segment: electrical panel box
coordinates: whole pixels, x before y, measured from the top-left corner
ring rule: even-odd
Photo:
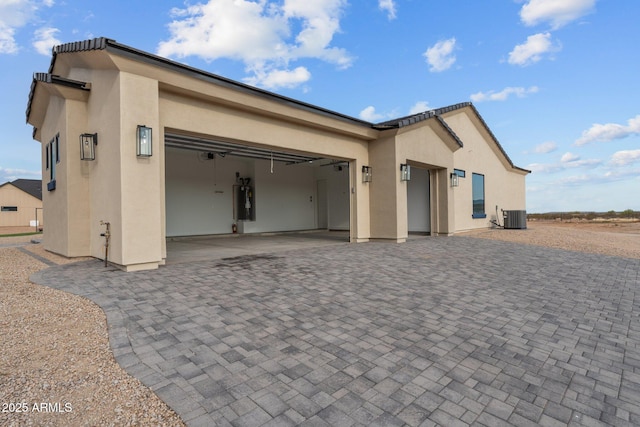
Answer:
[[[247,183],[251,180],[248,178],[239,178],[240,185],[235,185],[235,205],[234,209],[235,213],[235,220],[242,221],[255,221],[255,199],[254,188]]]

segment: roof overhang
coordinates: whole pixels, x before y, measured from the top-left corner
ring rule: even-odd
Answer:
[[[238,108],[266,115],[277,116],[281,119],[348,135],[365,141],[377,139],[379,132],[373,128],[372,123],[245,84],[118,43],[114,40],[106,38],[99,38],[90,40],[59,45],[53,48],[53,54],[48,74],[69,76],[72,69],[101,69],[121,71],[146,76],[158,80],[159,88],[175,93],[182,93],[191,96],[196,95],[211,102],[234,104]],[[32,98],[27,109],[31,109]]]
[[[67,99],[82,101],[87,101],[91,87],[90,83],[65,78],[48,73],[35,73],[32,81],[26,113],[26,122],[34,126],[33,139],[40,140],[39,130],[44,122],[46,111],[49,105],[49,101],[52,96]]]

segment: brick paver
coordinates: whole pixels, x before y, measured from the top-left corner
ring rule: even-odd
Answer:
[[[156,271],[125,273],[92,261],[49,268],[33,275],[35,282],[83,295],[98,303],[107,314],[112,348],[118,362],[168,403],[190,425],[256,426],[261,425],[410,425],[640,425],[640,260],[609,257],[464,237],[415,239],[403,244],[373,243],[327,247],[165,266]]]

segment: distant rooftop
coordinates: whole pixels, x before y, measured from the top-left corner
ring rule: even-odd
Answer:
[[[40,200],[42,200],[42,181],[33,179],[16,179],[16,180],[2,184],[0,187],[5,185],[10,184],[14,186]]]

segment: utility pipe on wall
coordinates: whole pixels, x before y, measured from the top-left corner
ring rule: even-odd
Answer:
[[[101,233],[101,236],[105,237],[105,255],[104,259],[105,267],[109,266],[108,265],[108,256],[110,237],[110,222],[105,221],[101,220],[100,223],[101,225],[105,225],[106,229],[104,233]]]

